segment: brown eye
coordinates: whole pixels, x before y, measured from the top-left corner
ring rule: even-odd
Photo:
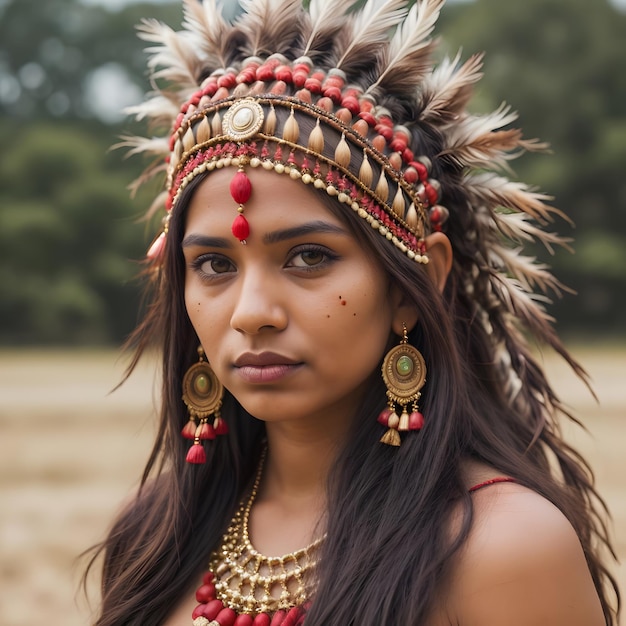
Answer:
[[[234,270],[234,267],[231,261],[224,257],[218,256],[214,256],[209,258],[205,258],[198,264],[198,268],[201,273],[208,276],[212,275],[225,273]]]
[[[318,250],[308,250],[300,253],[300,257],[303,263],[308,266],[313,266],[318,265],[324,261],[326,255],[322,252]]]

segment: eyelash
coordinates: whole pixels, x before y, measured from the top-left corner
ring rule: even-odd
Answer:
[[[292,249],[289,254],[285,267],[293,269],[300,272],[314,272],[326,267],[331,263],[339,259],[338,255],[332,252],[324,246],[313,244],[303,244]],[[231,271],[207,273],[201,269],[204,265],[213,261],[221,261],[229,264],[232,269],[236,266],[226,257],[222,255],[213,253],[209,253],[200,256],[191,262],[191,266],[194,271],[198,273],[203,280],[216,280]],[[311,266],[303,265],[293,265],[294,258],[307,253],[319,253],[325,258],[319,263]]]
[[[326,267],[331,263],[338,260],[339,256],[324,246],[313,244],[304,244],[291,250],[287,264],[287,267],[295,268],[299,271],[312,272]],[[288,265],[298,256],[306,253],[320,253],[325,258],[319,263],[311,266],[303,265]]]

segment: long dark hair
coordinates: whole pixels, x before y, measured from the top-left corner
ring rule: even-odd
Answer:
[[[547,498],[561,510],[577,531],[609,626],[617,624],[607,583],[617,592],[614,582],[598,554],[602,545],[610,548],[602,504],[587,465],[560,437],[556,419],[561,407],[538,364],[529,353],[517,351],[515,358],[525,358],[524,410],[512,408],[504,392],[485,327],[475,319],[469,296],[458,286],[454,267],[443,295],[438,292],[425,272],[334,200],[321,193],[330,210],[337,214],[380,262],[390,279],[419,310],[419,324],[408,336],[427,361],[428,379],[420,404],[427,422],[421,432],[407,434],[399,450],[379,443],[381,428],[375,418],[385,404],[385,389],[380,377],[374,375],[344,448],[339,453],[328,483],[327,535],[316,572],[318,583],[305,624],[331,626],[423,623],[432,610],[453,555],[466,539],[472,522],[472,502],[461,474],[462,461],[471,458],[484,462]],[[184,306],[184,262],[180,247],[184,226],[184,210],[201,175],[188,186],[171,221],[164,262],[150,280],[151,295],[145,318],[129,342],[137,349],[131,369],[155,337],[163,356],[163,392],[158,434],[137,496],[121,514],[96,554],[104,553],[101,612],[97,626],[159,624],[207,566],[209,554],[219,541],[257,466],[265,425],[246,413],[230,394],[226,394],[222,413],[231,431],[207,446],[207,464],[193,467],[184,461],[188,443],[179,434],[188,417],[179,392],[184,372],[196,359],[197,339]],[[457,535],[450,540],[450,513],[461,504],[464,514]],[[446,206],[465,201],[461,189],[449,188]],[[463,263],[463,250],[454,263]]]

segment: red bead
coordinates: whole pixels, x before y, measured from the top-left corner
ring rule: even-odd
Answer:
[[[423,181],[427,180],[428,176],[428,170],[424,164],[418,161],[414,161],[409,164],[415,168],[418,173],[420,180]]]
[[[238,615],[234,623],[234,626],[253,626],[254,621],[250,614],[241,614],[239,615]]]
[[[220,626],[234,626],[235,621],[237,617],[235,611],[229,608],[223,608],[218,614],[215,620],[219,622]]]
[[[424,185],[429,203],[432,205],[436,204],[439,198],[439,195],[436,189],[429,183],[424,183]]]
[[[200,443],[194,443],[189,450],[186,456],[186,462],[193,464],[202,464],[206,463],[206,455],[205,451],[203,447]]]
[[[370,112],[374,107],[374,105],[372,101],[366,98],[363,99],[359,101],[360,106],[360,110],[364,112]]]
[[[203,89],[203,95],[206,95],[210,97],[214,95],[217,90],[218,86],[217,87],[217,82],[209,82]]]
[[[304,81],[304,87],[314,94],[320,94],[322,90],[322,84],[320,80],[316,78],[310,77]],[[295,75],[294,77],[294,84],[295,82]]]
[[[253,623],[253,626],[270,626],[271,622],[270,616],[265,613],[260,613],[255,616]]]
[[[396,137],[392,140],[390,144],[390,148],[392,151],[402,153],[407,147],[407,143],[405,139]]]
[[[414,158],[414,154],[412,150],[407,147],[402,152],[402,158],[405,163],[410,163]]]
[[[217,81],[218,87],[224,87],[229,89],[235,86],[237,82],[236,79],[236,74],[229,73],[219,77]]]
[[[280,610],[275,613],[271,622],[270,626],[280,626],[283,622],[285,618],[285,612],[281,610]]]
[[[384,137],[387,142],[390,142],[393,138],[393,130],[388,126],[378,123],[375,128],[376,132],[380,135]]]
[[[300,616],[300,610],[298,607],[294,607],[289,610],[287,615],[282,623],[282,626],[296,626]]]
[[[376,126],[378,122],[374,116],[369,112],[365,112],[363,111],[359,113],[359,118],[365,120],[371,128]]]
[[[296,88],[302,88],[305,84],[308,77],[308,71],[302,71],[294,70],[292,75],[292,79],[293,83]]]
[[[252,190],[251,182],[244,171],[238,171],[234,176],[230,183],[230,191],[231,195],[236,202],[241,205],[246,203],[250,198]]]
[[[197,617],[201,616],[205,617],[210,620],[214,620],[222,610],[224,607],[223,603],[219,600],[213,600],[205,604],[201,604],[197,606],[194,610],[192,614],[193,620]]]
[[[240,213],[235,219],[232,224],[231,229],[233,234],[239,241],[243,242],[248,238],[250,233],[250,229],[249,224],[246,218]]]
[[[214,579],[214,575],[212,572],[208,571],[203,576],[203,583],[206,584],[212,583]]]
[[[198,588],[195,595],[197,601],[203,603],[207,603],[212,600],[216,599],[215,594],[215,587],[212,583],[210,584],[205,584]]]
[[[277,67],[275,71],[275,76],[277,80],[283,81],[287,83],[291,83],[293,75],[292,71],[290,67],[286,65],[282,65]]]
[[[421,412],[412,411],[409,417],[409,430],[419,430],[423,427],[424,423],[424,418]]]
[[[265,82],[274,79],[274,67],[270,64],[265,63],[259,67],[256,71],[256,79]]]
[[[354,117],[360,113],[360,108],[358,100],[355,96],[345,96],[341,101],[342,106],[349,110]]]
[[[332,100],[337,105],[341,104],[342,98],[342,94],[341,90],[337,87],[332,86],[330,87],[325,87],[323,91],[324,95]]]
[[[415,184],[419,179],[418,173],[417,172],[415,168],[411,166],[410,166],[405,170],[403,175],[406,181],[412,184]]]

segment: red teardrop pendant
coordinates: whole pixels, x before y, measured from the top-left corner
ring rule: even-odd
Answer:
[[[231,181],[230,186],[230,191],[231,195],[237,204],[241,205],[246,203],[250,198],[252,190],[251,182],[244,171],[239,170],[235,175]]]
[[[233,222],[231,229],[233,234],[237,239],[243,243],[245,243],[245,241],[248,237],[250,233],[250,227],[248,222],[246,218],[240,213]]]

